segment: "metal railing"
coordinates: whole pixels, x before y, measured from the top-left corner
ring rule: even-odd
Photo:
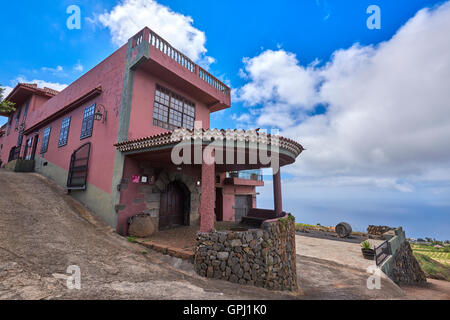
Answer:
[[[375,255],[376,265],[379,266],[391,255],[389,243],[388,241],[385,241],[377,247],[375,249]]]
[[[229,88],[223,83],[208,72],[196,64],[190,59],[185,55],[173,47],[165,40],[152,31],[150,31],[149,40],[150,45],[156,48],[179,64],[186,69],[191,72],[198,75],[198,77],[213,87],[225,94],[229,96],[230,92]]]
[[[261,170],[244,170],[242,171],[235,171],[227,172],[227,178],[239,178],[249,180],[259,181],[263,181],[263,177],[262,172]]]

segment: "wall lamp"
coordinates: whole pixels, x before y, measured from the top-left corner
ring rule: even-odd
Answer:
[[[105,123],[107,119],[107,112],[105,107],[101,104],[97,104],[97,109],[95,113],[94,114],[94,119],[97,121],[102,121],[102,123]]]

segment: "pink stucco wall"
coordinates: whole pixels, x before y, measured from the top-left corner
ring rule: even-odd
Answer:
[[[19,124],[22,123],[26,102],[20,105],[16,105],[16,110],[12,116],[13,119],[9,135],[6,134],[8,130],[6,122],[5,135],[3,138],[3,147],[0,153],[0,159],[2,159],[4,165],[8,161],[9,153],[12,147],[16,146],[17,144],[19,132],[15,130],[16,124],[16,115],[20,110],[20,119]],[[50,98],[46,97],[37,95],[30,95],[29,100],[29,106],[26,123],[28,127],[29,119],[29,114],[38,109]],[[26,137],[23,137],[22,147],[26,141]]]
[[[142,191],[142,184],[137,184],[132,182],[133,175],[141,175],[141,170],[139,166],[139,162],[126,156],[125,160],[123,172],[123,179],[127,180],[127,184],[121,184],[124,186],[120,193],[120,204],[124,209],[118,211],[118,215],[117,226],[116,231],[120,234],[127,235],[128,231],[128,219],[134,215],[142,213],[146,209],[144,195]],[[143,200],[139,203],[135,203],[136,198]]]
[[[106,192],[111,193],[112,178],[115,150],[113,146],[117,139],[117,134],[126,57],[126,47],[122,47],[108,58],[92,69],[56,96],[40,107],[30,111],[27,120],[27,129],[35,124],[69,104],[96,87],[102,86],[102,93],[90,101],[39,129],[39,140],[36,155],[42,156],[49,161],[65,170],[69,169],[71,155],[75,149],[88,142],[92,142],[88,179],[89,183]],[[107,109],[107,121],[103,123],[95,120],[92,136],[80,141],[80,137],[84,108],[94,103],[101,104]],[[62,119],[71,116],[71,120],[67,146],[57,147]],[[43,130],[51,125],[51,133],[47,152],[43,155],[40,154]],[[31,133],[24,141],[32,135]]]
[[[41,106],[42,105],[50,99],[47,97],[37,95],[33,95],[32,99],[30,102],[29,111],[29,115],[36,112]],[[28,116],[27,117],[27,125],[30,126],[29,124],[30,124]]]
[[[189,92],[185,92],[176,88],[170,84],[157,78],[147,71],[143,70],[136,70],[134,77],[132,103],[130,119],[129,139],[141,138],[161,133],[168,131],[167,130],[153,125],[153,106],[155,95],[156,83],[178,94],[195,103],[196,109],[196,121],[201,120],[205,129],[209,128],[210,122],[210,112],[206,106],[206,105],[195,99],[190,96]]]
[[[224,221],[235,221],[235,210],[233,207],[235,204],[235,195],[252,195],[253,199],[252,207],[255,209],[257,205],[256,200],[256,194],[255,196],[256,188],[253,186],[242,186],[224,185],[222,191],[223,189],[223,217]]]
[[[193,72],[183,67],[173,59],[154,46],[150,45],[150,59],[167,70],[167,75],[174,74],[188,82],[192,87],[199,88],[208,95],[218,102],[211,107],[211,112],[217,111],[231,107],[231,97],[229,93],[225,94],[208,83],[200,77],[200,69],[198,65],[195,64]],[[143,30],[143,38],[145,42],[149,41],[150,34],[150,29],[146,27]]]
[[[12,147],[14,147],[17,143],[18,136],[18,132],[14,130],[15,126],[15,115],[14,113],[12,123],[9,135],[7,135],[8,129],[8,125],[6,125],[5,130],[5,134],[3,138],[3,143],[2,141],[3,146],[2,150],[0,152],[0,158],[2,161],[4,166],[8,160],[9,154],[9,153]]]

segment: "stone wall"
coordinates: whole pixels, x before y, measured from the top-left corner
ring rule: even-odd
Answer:
[[[384,234],[384,236],[388,242],[391,254],[383,263],[380,267],[384,273],[390,277],[396,284],[420,284],[426,282],[426,277],[419,264],[414,256],[409,243],[406,239],[405,233],[401,227]]]
[[[369,225],[369,226],[367,229],[367,233],[373,235],[383,235],[384,233],[394,229],[395,228],[393,228],[386,226],[379,226]]]
[[[190,225],[199,225],[199,208],[201,192],[201,187],[197,185],[197,181],[194,177],[174,171],[169,172],[163,171],[158,174],[155,183],[151,185],[147,184],[139,185],[138,189],[133,199],[133,206],[140,207],[142,210],[134,216],[146,215],[150,217],[155,231],[158,231],[159,223],[159,217],[161,193],[165,191],[168,184],[175,181],[183,183],[189,191],[190,195],[190,206],[189,219]],[[139,164],[140,170],[140,174],[144,175],[153,176],[155,175],[154,169],[150,167],[147,163],[143,162]],[[130,179],[126,178],[122,179],[120,189],[127,191],[131,183]],[[120,204],[115,210],[124,210],[125,206]],[[140,221],[140,219],[133,219],[133,215],[129,220],[129,224],[135,221]]]
[[[34,170],[35,162],[36,161],[32,160],[16,159],[18,160],[12,160],[3,167],[7,170],[17,172],[33,172]]]
[[[391,278],[395,283],[400,284],[421,284],[426,282],[426,277],[418,262],[414,256],[411,248],[409,242],[405,241],[401,245],[393,259],[393,265],[391,274]]]
[[[273,290],[284,290],[297,291],[295,236],[295,226],[293,217],[289,216],[281,219],[264,222],[262,229],[251,229],[247,231],[224,231],[205,233],[198,233],[197,244],[195,252],[194,266],[197,273],[204,277],[220,279],[241,284],[267,288]]]

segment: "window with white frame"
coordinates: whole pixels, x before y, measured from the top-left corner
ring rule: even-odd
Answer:
[[[82,128],[81,133],[80,140],[86,138],[91,137],[92,135],[93,128],[94,122],[94,117],[95,109],[96,105],[94,103],[93,105],[86,107],[83,114]]]
[[[47,152],[48,148],[49,140],[51,131],[51,127],[49,127],[44,130],[43,135],[41,147],[41,154]]]
[[[70,116],[62,120],[61,125],[59,138],[58,143],[58,147],[61,147],[67,145],[68,139],[69,128],[70,128],[71,117]]]
[[[163,87],[157,85],[156,87],[154,104],[153,125],[161,127],[165,129],[172,130],[181,127],[188,129],[193,130],[195,119],[195,104]]]

